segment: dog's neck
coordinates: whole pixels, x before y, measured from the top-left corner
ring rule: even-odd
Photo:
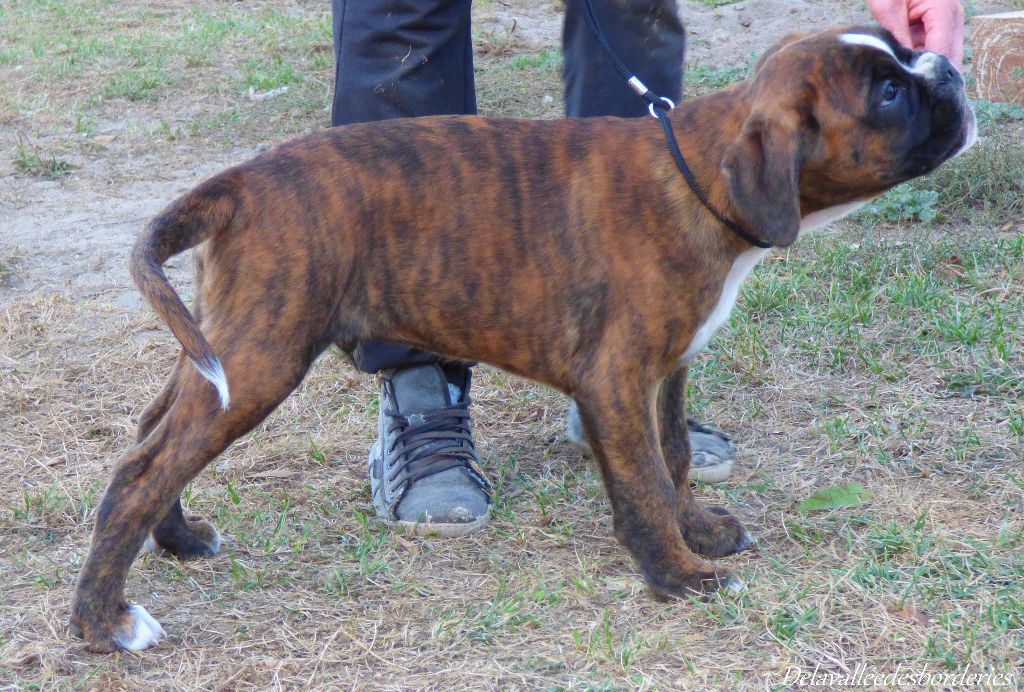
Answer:
[[[683,101],[669,115],[680,148],[695,178],[714,210],[726,218],[743,226],[743,218],[732,199],[727,181],[720,167],[727,148],[740,137],[744,124],[752,110],[749,82],[744,82],[711,94]],[[852,201],[819,195],[806,195],[802,190],[799,202],[801,220],[800,233],[817,228],[845,216],[869,201],[870,196]],[[726,239],[739,253],[751,248],[750,244],[723,229]],[[702,129],[714,128],[715,136],[702,136]],[[715,212],[708,211],[709,222]]]
[[[697,183],[706,195],[708,203],[724,217],[741,224],[741,218],[730,197],[727,182],[720,168],[727,147],[738,138],[751,107],[746,83],[741,83],[711,94],[683,101],[668,114],[681,151]],[[703,136],[702,129],[713,128],[716,136]],[[742,249],[748,247],[748,243],[740,241]],[[678,174],[680,182],[683,182],[682,174]]]

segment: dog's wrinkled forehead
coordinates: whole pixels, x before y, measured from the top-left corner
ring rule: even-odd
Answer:
[[[922,52],[914,52],[895,43],[890,43],[875,33],[841,33],[837,39],[846,45],[859,46],[886,54],[901,68],[909,74],[931,80],[940,78],[945,68],[945,62],[938,54],[926,51]]]

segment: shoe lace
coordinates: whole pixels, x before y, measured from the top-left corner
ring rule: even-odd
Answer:
[[[469,400],[451,406],[422,414],[401,415],[392,411],[387,412],[391,421],[388,430],[389,435],[400,430],[388,450],[389,455],[400,449],[394,463],[388,468],[394,470],[386,479],[392,487],[401,483],[413,483],[421,479],[453,468],[462,467],[473,472],[478,460],[469,427],[470,415],[468,410]]]

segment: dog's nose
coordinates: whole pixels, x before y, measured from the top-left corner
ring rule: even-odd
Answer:
[[[964,83],[962,76],[955,66],[946,57],[931,51],[924,51],[915,54],[912,70],[929,81],[933,86],[956,89],[961,88]]]
[[[945,85],[957,85],[963,82],[963,80],[958,70],[947,59],[943,58],[944,63],[941,67],[939,72],[941,83]]]

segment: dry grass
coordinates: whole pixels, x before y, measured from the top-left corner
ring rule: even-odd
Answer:
[[[74,580],[87,548],[92,514],[111,466],[132,441],[134,418],[159,387],[175,355],[172,339],[148,311],[113,303],[124,287],[94,295],[37,291],[36,281],[54,268],[33,260],[32,248],[0,248],[0,672],[0,687],[29,688],[573,688],[602,689],[761,688],[781,684],[788,667],[989,672],[1020,676],[1024,663],[1024,470],[1023,220],[1015,206],[997,223],[945,208],[944,224],[846,228],[775,256],[755,274],[731,323],[694,370],[693,409],[736,433],[741,459],[729,484],[697,490],[704,502],[730,506],[760,538],[761,552],[730,559],[750,588],[739,597],[665,605],[650,600],[623,549],[614,541],[600,477],[561,441],[565,400],[541,387],[482,368],[473,391],[479,448],[499,491],[494,525],[484,534],[453,541],[389,535],[370,525],[364,456],[373,436],[376,400],[371,381],[328,353],[303,385],[266,423],[219,458],[185,493],[189,512],[213,519],[227,539],[221,556],[192,564],[145,555],[133,567],[127,593],[159,619],[171,638],[145,654],[89,655],[65,629]],[[323,124],[330,66],[316,63],[328,38],[323,3],[169,4],[102,4],[102,13],[75,15],[72,4],[34,1],[4,5],[0,27],[0,113],[15,113],[11,135],[30,136],[42,156],[76,164],[61,189],[127,190],[130,178],[181,176],[204,157]],[[558,109],[557,54],[543,46],[525,56],[496,50],[481,62],[481,103],[490,110],[552,116]],[[140,76],[116,82],[117,75],[147,68],[118,53],[141,35],[183,37],[133,102]],[[872,493],[867,505],[806,514],[795,509],[813,491],[852,480]],[[254,54],[289,86],[279,99],[248,101],[246,80],[257,82]],[[30,207],[34,186],[57,185],[19,171],[11,210]],[[68,42],[33,43],[62,11]],[[154,172],[141,152],[168,162]],[[97,148],[94,140],[109,130],[116,138]],[[961,170],[982,176],[972,158]]]

